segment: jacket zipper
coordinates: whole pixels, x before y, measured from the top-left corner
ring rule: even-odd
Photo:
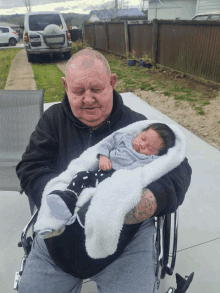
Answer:
[[[80,277],[78,275],[77,267],[78,269],[77,255],[76,249],[75,251],[75,271],[76,277]],[[92,129],[88,130],[90,131],[88,143],[88,147],[89,149],[90,145],[92,134]]]
[[[88,149],[90,146],[90,145],[92,134],[92,129],[90,129],[90,132],[88,144]]]

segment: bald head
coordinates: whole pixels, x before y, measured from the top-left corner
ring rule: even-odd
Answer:
[[[65,88],[66,92],[73,115],[83,123],[88,126],[96,128],[100,126],[109,116],[113,107],[113,92],[117,79],[117,74],[111,74],[110,68],[108,62],[103,55],[96,51],[89,49],[84,49],[73,55],[67,64],[66,71],[66,77],[62,77],[62,81]]]
[[[92,50],[92,49],[87,48],[82,50],[81,50],[74,54],[69,60],[66,66],[66,78],[68,78],[70,72],[74,71],[74,69],[81,71],[82,71],[93,68],[98,66],[101,74],[102,73],[103,73],[109,76],[111,75],[111,72],[109,64],[107,60],[102,54],[97,51]]]

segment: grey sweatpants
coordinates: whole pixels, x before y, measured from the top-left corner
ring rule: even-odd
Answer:
[[[90,278],[91,280],[96,282],[98,291],[100,293],[156,293],[156,283],[154,259],[155,258],[153,237],[156,231],[153,219],[149,219],[143,222],[139,230],[128,245],[121,256],[99,273]],[[64,272],[56,266],[50,257],[44,241],[36,236],[23,273],[18,292],[23,293],[80,293],[82,286],[82,280],[74,277]]]

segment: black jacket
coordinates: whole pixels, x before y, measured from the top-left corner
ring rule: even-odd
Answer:
[[[36,128],[30,137],[30,141],[23,156],[16,169],[17,175],[20,180],[21,186],[27,195],[31,197],[38,208],[40,207],[43,190],[48,181],[57,176],[66,169],[70,161],[78,157],[90,146],[94,145],[113,132],[130,124],[147,118],[124,105],[121,96],[114,90],[113,97],[113,109],[110,116],[103,125],[94,130],[80,122],[72,113],[66,93],[61,104],[55,104],[45,111]],[[66,227],[65,231],[59,236],[46,239],[45,243],[52,258],[57,265],[66,272],[78,278],[85,279],[95,275],[106,267],[123,253],[123,251],[138,230],[142,223],[131,225],[124,225],[121,234],[117,250],[114,254],[103,259],[92,259],[87,255],[85,247],[85,237],[84,230],[77,221],[71,225]],[[192,171],[187,159],[186,159],[176,168],[158,180],[152,183],[148,187],[156,197],[157,205],[157,210],[154,216],[160,216],[174,212],[183,201],[190,183]]]

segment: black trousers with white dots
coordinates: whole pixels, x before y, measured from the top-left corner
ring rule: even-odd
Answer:
[[[73,191],[78,195],[81,193],[84,188],[90,187],[94,187],[101,182],[112,175],[115,171],[116,170],[112,169],[108,171],[104,171],[100,169],[96,171],[82,171],[76,174],[75,176],[67,188],[68,189]]]
[[[94,171],[82,171],[76,174],[70,183],[66,190],[62,191],[63,190],[55,190],[50,193],[51,194],[59,196],[65,203],[67,207],[71,213],[73,215],[76,204],[78,197],[84,188],[93,187],[95,187],[101,182],[112,175],[115,171],[116,170],[112,169],[108,171],[104,171],[99,169],[100,170]]]

